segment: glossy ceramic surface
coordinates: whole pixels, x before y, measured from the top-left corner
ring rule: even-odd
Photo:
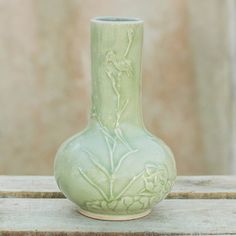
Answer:
[[[91,19],[91,48],[92,70],[92,103],[89,124],[83,132],[77,134],[62,144],[56,156],[55,163],[55,177],[59,187],[66,197],[78,205],[82,214],[94,218],[106,220],[127,220],[141,217],[149,213],[151,208],[165,197],[170,191],[176,177],[176,169],[173,154],[165,143],[148,132],[143,125],[140,94],[141,86],[141,60],[143,33],[143,21],[135,18],[124,18],[105,17]]]

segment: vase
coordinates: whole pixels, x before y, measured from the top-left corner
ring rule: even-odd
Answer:
[[[166,144],[145,129],[142,116],[141,101],[141,61],[143,34],[143,20],[134,18],[98,17],[91,20],[91,59],[92,81],[92,103],[90,111],[90,118],[86,129],[70,138],[62,144],[56,155],[54,169],[56,181],[60,189],[68,199],[77,204],[80,213],[92,218],[106,220],[129,220],[145,216],[150,212],[154,205],[166,197],[171,189],[176,177],[176,169],[173,154]]]

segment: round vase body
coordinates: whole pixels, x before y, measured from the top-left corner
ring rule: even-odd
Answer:
[[[153,206],[166,197],[171,189],[176,177],[176,169],[173,154],[165,143],[148,132],[143,125],[140,94],[141,84],[141,61],[143,24],[141,20],[133,18],[96,18],[91,21],[91,48],[92,70],[92,103],[89,123],[84,131],[75,135],[62,144],[56,155],[54,170],[56,180],[59,187],[66,197],[78,205],[81,213],[93,218],[108,220],[127,220],[142,217],[149,213]]]

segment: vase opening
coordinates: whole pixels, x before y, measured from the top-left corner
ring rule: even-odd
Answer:
[[[142,23],[143,21],[141,19],[133,17],[119,17],[109,16],[106,16],[102,17],[96,17],[91,20],[92,22],[96,22],[111,23]]]

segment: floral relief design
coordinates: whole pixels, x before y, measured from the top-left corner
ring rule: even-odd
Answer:
[[[107,200],[102,200],[90,201],[86,202],[85,207],[88,210],[92,211],[101,210],[112,213],[112,212],[129,213],[140,211],[144,211],[151,208],[153,205],[163,199],[169,192],[173,184],[173,180],[169,179],[167,175],[167,170],[164,165],[159,165],[147,164],[144,171],[142,172],[140,177],[144,183],[144,187],[134,196],[130,195],[123,195],[118,198]]]
[[[118,57],[118,53],[111,49],[106,52],[104,65],[105,69],[104,74],[110,82],[116,99],[115,102],[116,111],[112,127],[107,127],[102,120],[94,102],[91,116],[96,119],[107,149],[107,165],[105,166],[99,162],[99,156],[87,148],[83,148],[82,151],[86,154],[93,165],[100,173],[102,173],[107,182],[108,191],[105,191],[103,187],[98,184],[88,172],[81,167],[77,167],[77,170],[87,183],[91,185],[101,196],[101,200],[89,201],[85,202],[83,208],[90,211],[97,211],[101,210],[112,213],[112,212],[123,213],[140,211],[150,209],[152,205],[161,200],[170,190],[174,181],[169,178],[167,167],[162,164],[158,164],[147,163],[142,171],[134,176],[128,181],[123,189],[121,189],[119,193],[114,194],[114,185],[116,180],[119,180],[118,172],[122,167],[123,163],[129,158],[134,157],[134,154],[140,150],[132,146],[129,142],[120,126],[120,120],[129,102],[129,97],[121,96],[121,81],[124,79],[133,79],[133,75],[132,62],[128,57],[134,38],[134,30],[130,29],[127,33],[128,44],[122,56]],[[128,191],[136,181],[143,182],[143,188],[133,195],[127,194]],[[124,146],[126,150],[122,155],[115,159],[120,143]]]

